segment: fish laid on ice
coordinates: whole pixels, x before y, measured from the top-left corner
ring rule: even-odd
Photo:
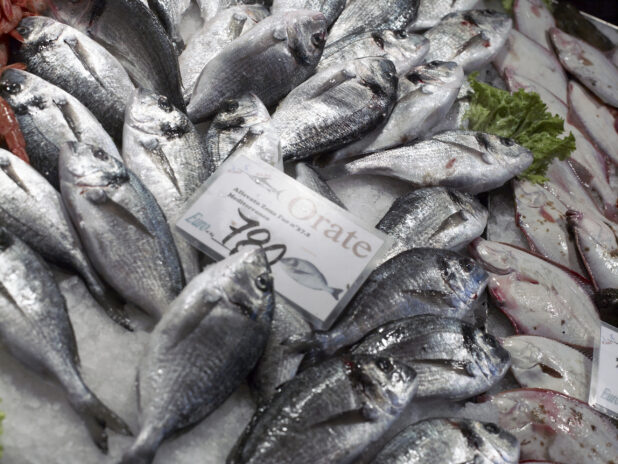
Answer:
[[[346,4],[346,0],[272,0],[271,13],[274,14],[291,10],[308,10],[321,12],[326,17],[327,25],[329,28],[337,19],[343,10]]]
[[[287,274],[293,279],[301,285],[314,290],[326,292],[332,295],[335,300],[338,300],[343,289],[333,287],[329,285],[326,278],[320,270],[312,263],[303,259],[290,257],[281,258],[280,262]]]
[[[262,354],[269,335],[274,303],[273,281],[265,253],[260,249],[248,251],[244,250],[218,263],[209,266],[191,282],[172,303],[168,311],[154,329],[139,367],[138,380],[141,430],[134,443],[124,455],[119,464],[151,464],[161,442],[174,433],[193,425],[204,419],[227,399],[247,377]]]
[[[548,29],[557,26],[551,12],[547,8],[542,0],[515,0],[513,6],[513,12],[515,27],[517,30],[540,45],[551,51],[553,48],[548,35]]]
[[[415,21],[408,25],[407,30],[412,31],[420,31],[428,29],[437,25],[444,16],[455,12],[468,10],[474,7],[478,2],[474,0],[420,0],[417,17]]]
[[[301,183],[342,208],[347,209],[343,203],[337,196],[327,183],[320,175],[317,170],[307,163],[300,162],[295,164],[293,168],[294,172],[294,178]]]

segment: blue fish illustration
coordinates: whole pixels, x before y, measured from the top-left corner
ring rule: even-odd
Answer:
[[[300,284],[308,288],[320,291],[325,291],[331,294],[335,300],[339,299],[340,293],[344,290],[329,286],[325,277],[319,269],[312,263],[303,259],[290,257],[281,259],[280,261],[283,266],[286,273],[293,279]]]

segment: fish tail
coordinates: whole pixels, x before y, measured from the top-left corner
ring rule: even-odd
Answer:
[[[147,431],[143,430],[133,444],[123,455],[117,464],[150,464],[153,462],[161,440],[158,436]]]
[[[339,300],[339,297],[343,289],[333,288],[335,287],[329,287],[328,292],[336,299],[334,300]]]

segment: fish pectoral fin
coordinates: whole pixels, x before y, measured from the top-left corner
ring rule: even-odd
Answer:
[[[315,88],[311,94],[307,96],[307,99],[312,99],[317,98],[321,96],[325,93],[342,84],[352,79],[356,78],[356,74],[352,71],[347,69],[343,69],[337,73],[325,82]]]
[[[472,363],[468,361],[461,361],[453,359],[423,359],[421,360],[415,360],[409,364],[414,365],[414,364],[427,366],[431,366],[450,369],[454,371],[459,375],[463,375],[474,378],[475,376]]]
[[[246,22],[248,18],[246,14],[238,12],[232,15],[229,22],[227,27],[230,37],[238,37],[241,33]]]
[[[19,176],[8,159],[6,164],[0,164],[0,168],[7,176],[13,182],[22,190],[27,194],[30,195],[30,191],[29,190]]]
[[[67,38],[63,41],[69,48],[73,53],[77,59],[88,73],[93,76],[93,77],[102,88],[106,88],[105,81],[99,76],[95,70],[94,63],[90,63],[88,52],[84,49],[82,45],[77,38]]]
[[[405,289],[401,291],[410,297],[420,301],[430,303],[433,305],[444,305],[448,308],[452,308],[452,301],[453,295],[449,293],[428,289]]]
[[[594,175],[582,164],[576,160],[571,158],[567,161],[579,179],[586,187],[590,189],[590,186],[594,179]]]
[[[143,148],[150,154],[150,158],[157,167],[172,183],[174,187],[179,194],[182,194],[180,186],[177,178],[173,168],[170,163],[166,155],[161,148],[159,144],[153,145],[146,144],[142,143]]]
[[[218,303],[220,301],[218,300],[205,300],[198,310],[194,310],[186,313],[180,318],[177,318],[176,323],[168,326],[168,327],[163,333],[168,338],[168,349],[174,349],[182,342],[188,338],[191,334],[210,313]]]
[[[488,153],[465,144],[459,143],[454,141],[444,140],[440,139],[439,137],[435,137],[435,139],[440,141],[440,142],[453,147],[457,149],[462,150],[475,156],[482,160],[485,163],[489,164],[493,164],[493,160],[488,159]]]
[[[483,31],[472,37],[458,48],[454,56],[458,56],[470,50],[478,49],[478,48],[482,49],[487,48],[490,44],[490,39],[488,35]]]
[[[82,131],[78,124],[79,118],[74,109],[69,102],[64,99],[58,101],[54,100],[55,105],[61,113],[64,120],[67,125],[75,137],[77,141],[82,141]]]
[[[92,189],[87,192],[86,196],[88,200],[102,208],[106,208],[110,214],[144,233],[150,237],[154,238],[157,235],[151,230],[149,226],[145,224],[131,211],[121,204],[116,202],[107,195],[103,189]],[[99,192],[100,190],[104,195],[104,198]]]
[[[463,224],[468,220],[466,211],[458,211],[445,219],[438,227],[435,231],[429,238],[432,239],[442,232],[450,228],[454,228]]]
[[[376,421],[378,417],[376,411],[372,408],[364,405],[363,407],[356,409],[340,412],[322,421],[310,425],[311,428],[324,427],[341,427]]]

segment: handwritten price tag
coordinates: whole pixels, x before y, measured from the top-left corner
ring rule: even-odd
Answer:
[[[618,419],[618,329],[606,323],[601,323],[601,333],[599,343],[594,352],[593,368],[589,400],[590,405],[601,412]]]

